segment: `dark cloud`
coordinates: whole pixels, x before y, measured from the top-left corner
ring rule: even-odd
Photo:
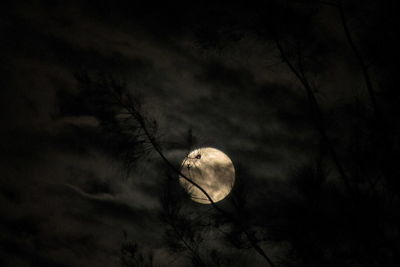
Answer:
[[[1,72],[0,119],[2,123],[0,134],[0,241],[0,266],[118,266],[121,244],[124,240],[123,231],[146,249],[156,252],[156,261],[163,263],[173,261],[174,255],[168,254],[162,237],[164,229],[158,220],[161,185],[168,172],[149,149],[142,137],[134,138],[124,133],[115,120],[116,110],[110,108],[111,98],[86,89],[82,81],[86,74],[95,80],[109,75],[125,85],[132,94],[141,97],[144,113],[159,123],[158,135],[167,156],[178,166],[186,152],[187,132],[192,132],[196,147],[213,146],[226,152],[234,163],[237,177],[233,192],[247,194],[248,221],[269,225],[269,218],[289,213],[304,226],[316,224],[301,218],[301,212],[307,212],[308,199],[299,196],[309,195],[318,185],[318,181],[303,179],[314,175],[314,170],[300,167],[328,154],[314,125],[306,92],[279,55],[267,25],[272,24],[283,41],[282,45],[296,64],[296,45],[301,45],[313,89],[325,115],[330,138],[340,152],[339,156],[351,162],[350,146],[343,148],[344,132],[355,124],[359,110],[352,100],[363,101],[368,99],[358,65],[343,35],[336,11],[313,1],[288,5],[275,1],[259,1],[246,5],[219,2],[207,5],[201,1],[164,3],[128,1],[19,1],[3,4],[0,49]],[[350,22],[364,48],[361,53],[371,59],[371,73],[376,74],[375,84],[383,85],[377,96],[384,101],[383,110],[396,114],[398,96],[392,63],[396,57],[396,47],[393,8],[377,6],[392,15],[356,8],[358,0],[347,7],[355,19]],[[334,185],[325,190],[327,210],[335,210],[334,201],[342,201]],[[319,214],[321,224],[334,228],[334,223],[348,223]],[[277,259],[286,246],[278,242],[270,247]],[[251,254],[248,264],[255,266],[260,262]],[[303,177],[292,184],[288,179],[297,175]],[[344,213],[348,211],[345,203],[338,203]],[[229,207],[230,196],[222,205]],[[373,156],[361,159],[373,162]],[[394,124],[394,117],[386,119]]]
[[[274,130],[261,128],[264,123],[281,124],[276,120],[289,121],[290,127],[301,128],[304,118],[292,112],[300,97],[285,86],[269,79],[255,80],[258,69],[250,68],[226,59],[235,53],[214,54],[202,49],[207,39],[209,45],[221,40],[203,36],[203,28],[220,21],[216,12],[207,22],[201,17],[215,9],[199,6],[190,13],[180,11],[190,7],[169,7],[170,13],[151,5],[138,7],[127,1],[114,4],[99,2],[48,3],[38,1],[9,7],[10,13],[5,17],[6,40],[1,46],[7,64],[3,67],[9,75],[4,81],[3,114],[9,126],[2,133],[1,156],[7,163],[2,172],[1,200],[8,205],[1,209],[5,217],[1,220],[4,231],[3,253],[7,265],[29,264],[45,266],[84,265],[101,261],[101,253],[110,258],[101,264],[107,266],[118,261],[118,250],[122,240],[122,231],[127,230],[132,238],[154,248],[161,246],[161,230],[156,219],[159,185],[165,171],[156,164],[146,161],[127,178],[120,169],[121,151],[137,149],[118,135],[109,135],[100,130],[103,117],[98,117],[99,109],[93,101],[93,96],[80,89],[75,77],[82,71],[98,74],[111,73],[127,81],[128,87],[144,96],[144,103],[159,122],[166,140],[179,140],[191,126],[198,139],[198,146],[209,145],[224,149],[235,162],[248,165],[253,175],[260,177],[270,172],[270,166],[264,166],[262,162],[280,164],[282,157],[278,155],[292,137],[280,126]],[[165,153],[177,155],[173,160],[181,161],[183,144]],[[190,39],[193,33],[200,42]]]

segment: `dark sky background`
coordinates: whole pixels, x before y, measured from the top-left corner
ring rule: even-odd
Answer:
[[[211,146],[220,149],[229,155],[250,192],[249,211],[261,216],[282,199],[293,197],[290,180],[291,174],[303,165],[313,160],[318,153],[321,140],[310,119],[308,99],[300,83],[282,60],[273,39],[264,26],[270,22],[289,44],[296,36],[302,37],[306,67],[319,103],[327,118],[327,127],[342,157],[342,130],[355,122],[345,113],[354,98],[370,107],[364,80],[357,61],[345,37],[338,12],[335,7],[308,1],[297,3],[282,1],[248,4],[188,2],[184,3],[141,4],[137,1],[15,1],[1,4],[0,81],[1,132],[0,157],[0,266],[119,266],[120,246],[124,239],[123,231],[145,249],[155,253],[156,267],[175,259],[163,242],[163,225],[158,218],[160,208],[159,197],[166,170],[156,154],[152,153],[134,163],[134,168],[128,175],[121,158],[111,152],[112,142],[104,137],[98,118],[85,113],[85,105],[90,105],[91,99],[80,99],[79,106],[67,96],[80,96],[80,86],[74,74],[80,71],[108,73],[126,82],[128,90],[142,96],[144,113],[159,123],[158,137],[166,155],[174,164],[179,164],[187,151],[184,142],[190,128],[197,141],[196,147]],[[392,63],[398,56],[391,5],[366,1],[346,1],[350,26],[356,42],[369,64],[374,87],[385,86],[390,92],[394,87]],[[273,259],[282,257],[286,242],[276,242],[263,244]],[[243,253],[247,266],[265,266],[255,251],[247,250]],[[188,266],[183,255],[170,266]],[[390,105],[383,105],[390,121],[395,111]],[[292,14],[284,12],[287,3],[293,7]],[[392,95],[381,93],[379,97],[393,100]],[[331,169],[331,183],[339,183]],[[194,203],[191,208],[204,210],[204,206]]]

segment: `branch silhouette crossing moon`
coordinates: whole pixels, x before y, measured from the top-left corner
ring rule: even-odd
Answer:
[[[202,188],[204,189],[214,202],[218,202],[225,198],[232,190],[235,180],[235,170],[232,162],[226,154],[217,149],[209,147],[195,149],[187,155],[181,165],[181,173],[196,183]],[[204,204],[212,204],[202,191],[180,176],[179,180],[181,184],[189,194],[193,201]]]

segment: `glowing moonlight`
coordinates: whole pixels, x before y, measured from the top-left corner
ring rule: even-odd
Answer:
[[[235,178],[235,172],[233,164],[229,157],[221,151],[214,148],[207,147],[205,148],[200,148],[193,151],[183,160],[181,167],[181,173],[192,180],[205,190],[214,202],[220,201],[228,195],[232,189]],[[180,183],[189,193],[193,201],[204,204],[211,204],[211,203],[202,191],[180,176]]]

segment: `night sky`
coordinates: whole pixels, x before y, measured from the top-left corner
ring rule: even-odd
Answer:
[[[153,3],[149,1],[12,1],[1,4],[0,81],[0,266],[149,266],[147,256],[153,254],[153,266],[271,266],[256,250],[244,233],[245,228],[276,266],[398,266],[400,259],[399,171],[400,153],[398,113],[399,96],[397,78],[399,51],[396,8],[388,1],[313,1],[262,1],[244,4],[198,1]],[[189,230],[165,219],[165,190],[170,186],[179,191],[178,176],[162,160],[143,132],[122,133],[116,124],[121,123],[108,109],[115,104],[110,98],[100,97],[99,85],[109,86],[114,80],[140,104],[140,112],[149,125],[158,125],[153,133],[165,156],[177,168],[191,148],[214,147],[226,152],[235,165],[237,181],[231,194],[218,205],[241,222],[242,229],[209,205],[198,204],[177,193],[184,225],[190,225]],[[126,247],[137,246],[136,254],[126,261]],[[189,232],[202,238],[192,241]],[[144,263],[136,258],[138,254],[144,255]]]

